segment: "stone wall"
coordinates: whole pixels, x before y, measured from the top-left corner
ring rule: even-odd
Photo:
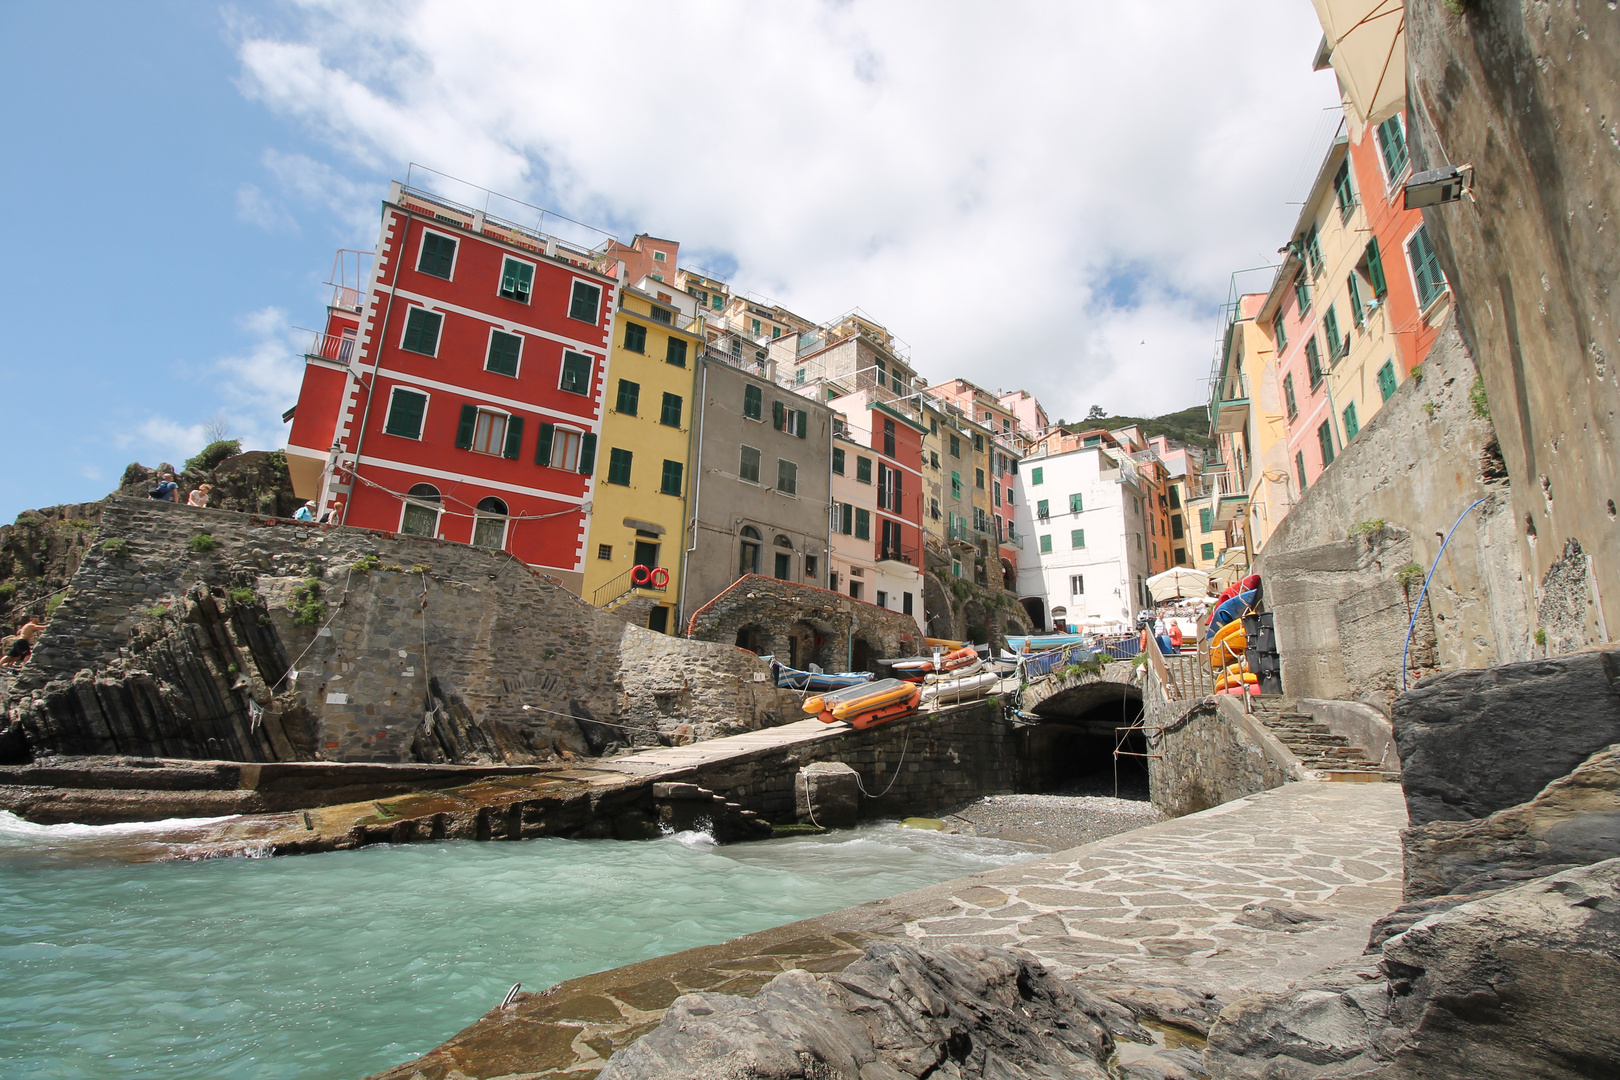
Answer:
[[[1443,538],[1472,503],[1486,500],[1459,524],[1431,584],[1413,647],[1422,670],[1485,666],[1530,658],[1534,607],[1516,542],[1511,498],[1505,484],[1496,479],[1495,435],[1468,400],[1475,369],[1453,325],[1442,330],[1417,376],[1405,382],[1282,521],[1256,560],[1269,607],[1275,612],[1284,691],[1290,697],[1360,697],[1386,709],[1400,685],[1401,652],[1411,605],[1422,584],[1403,588],[1398,575],[1411,563],[1427,574]],[[1371,531],[1353,540],[1347,537],[1357,525]]]
[[[1620,18],[1611,4],[1537,0],[1473,0],[1462,6],[1435,0],[1406,3],[1408,126],[1415,170],[1465,162],[1474,166],[1473,198],[1424,210],[1425,220],[1455,299],[1456,320],[1479,368],[1513,492],[1512,539],[1532,577],[1554,592],[1574,585],[1557,603],[1579,608],[1582,638],[1548,646],[1562,652],[1601,640],[1620,625],[1620,532],[1615,526],[1620,474],[1620,289],[1620,246],[1614,242],[1615,207],[1620,204]],[[1545,581],[1573,542],[1590,561],[1590,574]]]
[[[1192,703],[1172,703],[1172,709],[1149,709],[1147,722],[1148,767],[1151,802],[1171,817],[1193,813],[1294,781],[1310,778],[1288,750],[1262,723],[1245,713],[1240,700],[1227,694]]]
[[[0,746],[11,760],[45,754],[105,754],[230,759],[530,763],[565,754],[598,754],[619,745],[733,733],[792,719],[759,660],[735,647],[669,638],[603,614],[505,554],[434,540],[115,497],[106,502],[99,536],[29,663],[0,696],[7,719]]]
[[[773,655],[780,661],[801,668],[816,662],[826,671],[876,670],[875,666],[862,666],[862,660],[918,655],[924,651],[922,636],[913,617],[832,591],[758,575],[746,575],[695,612],[686,630],[690,638],[732,646],[748,642],[761,655]]]
[[[928,636],[953,640],[970,640],[980,644],[1006,634],[1028,634],[1036,631],[1026,611],[1018,602],[1016,594],[1002,588],[998,556],[990,559],[998,569],[987,578],[990,584],[980,585],[966,577],[954,577],[948,564],[943,568],[925,570],[923,577],[923,598]],[[976,558],[963,561],[964,573],[968,573],[971,561],[985,562]]]

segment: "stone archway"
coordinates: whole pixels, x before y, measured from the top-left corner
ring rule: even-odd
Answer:
[[[1042,597],[1025,597],[1020,602],[1030,621],[1034,631],[1039,632],[1043,631],[1047,625],[1046,620],[1045,603]]]
[[[763,629],[757,624],[750,623],[738,628],[735,643],[737,647],[761,655],[765,649],[766,635]]]

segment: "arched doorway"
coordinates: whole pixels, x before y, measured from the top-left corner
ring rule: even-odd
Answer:
[[[477,504],[472,540],[472,545],[497,550],[504,549],[508,524],[508,506],[503,500],[493,497],[486,497]]]
[[[739,576],[759,573],[762,538],[760,532],[752,526],[743,526],[740,531],[739,558]]]
[[[1046,627],[1045,602],[1041,597],[1026,597],[1019,601],[1028,616],[1035,631],[1040,632]]]
[[[863,638],[857,637],[852,642],[850,671],[866,671],[876,673],[875,654],[869,643]]]
[[[748,624],[738,629],[735,642],[736,646],[759,655],[762,650],[763,631],[757,624]]]
[[[441,508],[441,495],[438,489],[430,484],[422,483],[411,486],[404,501],[399,533],[430,538],[437,536],[437,524]]]

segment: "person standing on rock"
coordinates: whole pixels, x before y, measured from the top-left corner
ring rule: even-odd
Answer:
[[[150,493],[151,498],[158,501],[179,502],[179,487],[172,473],[165,472],[161,476],[160,482]]]
[[[34,642],[43,630],[44,625],[31,618],[27,622],[18,628],[17,636],[0,659],[0,668],[21,664],[29,658]]]
[[[207,507],[210,493],[213,487],[209,484],[204,483],[190,493],[187,500],[187,505],[195,507]]]

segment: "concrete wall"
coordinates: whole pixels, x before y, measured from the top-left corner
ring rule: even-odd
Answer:
[[[1471,361],[1454,327],[1445,328],[1416,377],[1404,383],[1276,529],[1257,561],[1269,605],[1276,613],[1284,692],[1290,697],[1362,697],[1385,708],[1399,687],[1402,642],[1419,587],[1401,588],[1396,579],[1401,567],[1415,561],[1426,574],[1444,537],[1470,503],[1485,499],[1457,528],[1425,600],[1433,621],[1421,616],[1413,647],[1421,669],[1487,666],[1530,656],[1533,605],[1514,536],[1513,510],[1506,484],[1486,477],[1495,460],[1491,425],[1476,414],[1467,397],[1475,376]],[[1388,527],[1354,540],[1346,539],[1352,527],[1381,518]],[[1426,624],[1433,626],[1431,655]]]
[[[680,728],[685,736],[728,734],[791,719],[763,664],[739,649],[658,635],[604,614],[502,553],[439,541],[115,497],[105,504],[97,546],[84,560],[32,659],[3,697],[7,754],[120,754],[258,761],[301,760],[530,763],[566,753],[591,754],[628,741],[655,745]],[[311,581],[324,608],[314,626],[295,623],[297,592]]]
[[[1368,760],[1380,765],[1386,772],[1400,772],[1400,759],[1389,717],[1379,710],[1357,702],[1340,700],[1305,699],[1298,702],[1298,708],[1326,726],[1334,734],[1345,736],[1350,746],[1361,748]]]
[[[1409,125],[1415,169],[1467,162],[1475,167],[1474,199],[1427,209],[1424,216],[1455,297],[1458,323],[1482,374],[1512,489],[1514,529],[1505,530],[1547,595],[1536,597],[1575,611],[1548,628],[1548,651],[1565,652],[1604,638],[1620,626],[1620,480],[1620,255],[1614,213],[1620,202],[1620,17],[1608,3],[1534,0],[1474,0],[1457,16],[1440,0],[1412,0],[1406,5]],[[1567,553],[1591,562],[1591,574],[1548,575]],[[1497,662],[1519,657],[1506,651]]]
[[[1257,720],[1245,712],[1239,699],[1224,695],[1194,703],[1177,703],[1178,709],[1148,708],[1148,766],[1151,799],[1154,805],[1172,817],[1190,814],[1293,781],[1311,779],[1286,747]]]

